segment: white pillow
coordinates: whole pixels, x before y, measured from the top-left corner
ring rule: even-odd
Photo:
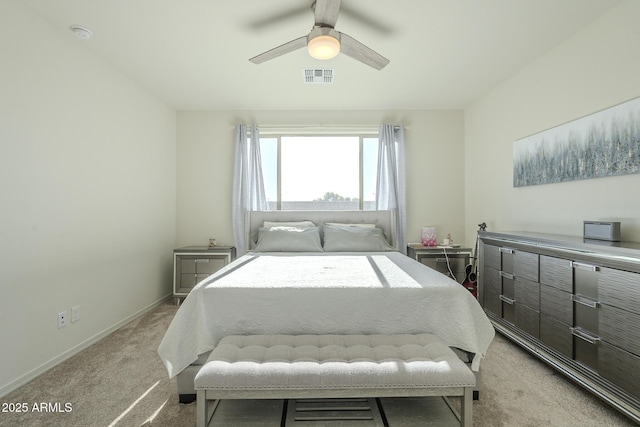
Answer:
[[[377,224],[367,223],[325,223],[325,225],[333,226],[352,227],[358,227],[375,228]]]
[[[255,250],[257,252],[321,252],[323,251],[320,239],[319,227],[309,227],[303,228],[282,226],[284,227],[264,227],[259,229],[257,244]]]
[[[263,226],[267,228],[272,227],[286,226],[287,227],[298,227],[302,228],[313,227],[317,226],[313,222],[309,221],[278,222],[274,221],[264,221]]]
[[[335,226],[325,224],[323,228],[324,240],[323,248],[325,252],[368,252],[391,251],[395,250],[387,241],[381,228],[369,227]]]

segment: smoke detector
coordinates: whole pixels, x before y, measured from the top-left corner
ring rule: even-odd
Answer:
[[[335,69],[303,69],[303,73],[304,83],[311,84],[332,84],[334,79],[335,73]]]
[[[77,25],[73,25],[69,27],[72,32],[73,32],[75,36],[81,39],[86,39],[84,40],[91,38],[93,34],[90,30],[84,27]]]

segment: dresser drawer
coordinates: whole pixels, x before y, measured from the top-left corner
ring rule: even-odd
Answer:
[[[517,280],[524,279],[535,282],[539,282],[539,256],[538,254],[517,250],[514,255],[514,263],[513,272]]]
[[[507,296],[503,294],[499,296],[502,303],[502,318],[510,323],[515,324],[516,320],[515,321],[516,316],[515,307],[516,306],[515,301],[511,296]]]
[[[514,273],[514,259],[515,251],[513,248],[505,247],[499,247],[500,259],[500,270],[507,273],[512,274]]]
[[[489,290],[489,291],[484,292],[483,302],[483,306],[485,310],[489,311],[499,317],[502,317],[502,301],[501,301],[498,293]]]
[[[539,312],[528,307],[516,301],[514,311],[515,309],[515,317],[514,324],[519,328],[530,335],[536,338],[539,338]]]
[[[540,287],[539,283],[534,282],[518,278],[515,282],[514,287],[515,285],[515,298],[518,304],[522,304],[534,310],[538,311],[540,306]]]
[[[572,294],[546,285],[540,285],[540,312],[558,320],[568,325],[573,325],[573,307]]]
[[[601,304],[599,311],[599,329],[598,333],[602,339],[614,345],[639,356],[640,356],[640,315],[604,304]]]
[[[598,373],[603,377],[609,380],[636,397],[640,399],[640,357],[604,342],[601,342],[599,350],[599,358]]]
[[[570,326],[544,314],[540,313],[540,340],[547,345],[565,356],[569,358],[573,358],[573,340]]]
[[[572,265],[570,260],[542,255],[540,257],[540,283],[560,289],[566,292],[573,292],[573,272]]]
[[[598,336],[580,328],[573,328],[572,330],[574,350],[574,360],[580,363],[584,366],[592,370],[597,372],[598,368],[599,349],[601,342]]]
[[[487,266],[484,270],[484,277],[482,278],[484,287],[487,291],[491,291],[497,294],[502,293],[502,282],[501,277],[498,270]]]
[[[635,313],[640,314],[640,274],[607,268],[602,268],[599,273],[598,282],[598,298],[600,302]]]
[[[501,259],[499,250],[498,246],[486,244],[483,243],[483,254],[484,258],[483,263],[486,266],[491,267],[497,270],[501,270]]]

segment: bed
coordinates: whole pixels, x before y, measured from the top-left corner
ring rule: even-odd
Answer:
[[[471,356],[469,361],[473,370],[477,371],[494,335],[494,329],[478,303],[468,291],[450,278],[396,251],[395,221],[391,211],[271,211],[249,213],[247,220],[250,226],[246,236],[249,252],[197,285],[181,305],[160,344],[158,352],[171,378],[177,375],[213,349],[222,338],[229,335],[320,334],[407,334],[433,333],[451,347]]]

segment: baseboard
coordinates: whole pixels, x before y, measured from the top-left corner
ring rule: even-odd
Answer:
[[[91,337],[50,360],[35,368],[24,375],[5,385],[0,388],[0,397],[3,397],[59,364],[99,341],[123,326],[148,312],[171,298],[173,294],[169,294],[141,309],[106,329]]]

